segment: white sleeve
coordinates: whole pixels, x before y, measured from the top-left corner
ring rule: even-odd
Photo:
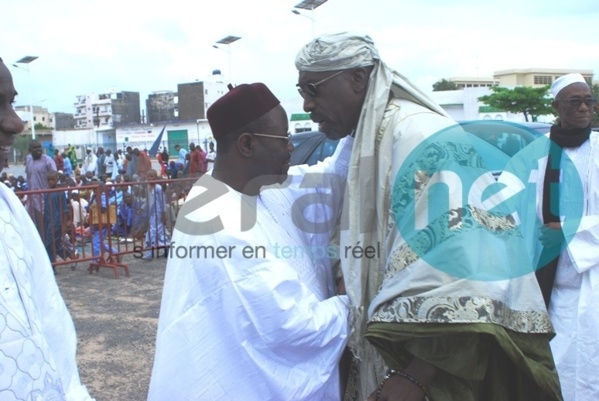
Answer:
[[[291,180],[287,190],[298,205],[302,201],[306,206],[301,208],[305,215],[321,216],[323,212],[319,205],[324,205],[330,208],[330,217],[340,215],[342,208],[347,179],[349,164],[352,152],[354,137],[346,137],[341,140],[334,154],[313,166],[301,165],[292,167],[289,172]],[[324,221],[335,221],[336,219],[325,218]]]
[[[249,279],[235,282],[240,303],[245,306],[246,313],[262,343],[276,354],[298,362],[307,359],[313,359],[315,354],[326,353],[340,354],[345,344],[348,332],[348,296],[335,296],[320,302],[300,280],[292,268],[281,263],[274,262],[269,266],[261,266]],[[336,363],[336,358],[327,358],[332,363]]]
[[[354,138],[350,136],[347,136],[339,141],[334,153],[330,156],[312,166],[305,165],[293,166],[290,170],[290,174],[296,175],[311,173],[332,174],[340,176],[345,179],[347,177],[349,164],[353,148]]]
[[[39,250],[43,251],[36,256],[36,262],[33,267],[32,281],[32,288],[36,291],[32,294],[36,306],[40,311],[43,333],[58,369],[63,386],[67,401],[83,401],[92,399],[85,386],[81,384],[77,367],[76,354],[77,339],[74,324],[57,285],[49,259],[43,250],[44,246],[31,220],[22,207],[22,216],[18,217],[25,227],[26,232],[36,233],[30,237],[32,250]]]
[[[599,216],[595,215],[583,217],[576,233],[568,244],[567,249],[568,254],[576,269],[579,273],[583,273],[591,268],[599,265],[599,252],[595,251],[599,248]]]

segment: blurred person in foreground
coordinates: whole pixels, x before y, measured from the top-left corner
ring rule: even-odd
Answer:
[[[55,401],[59,400],[82,401],[91,399],[85,387],[80,382],[76,361],[76,348],[77,340],[74,325],[57,286],[47,254],[33,224],[17,197],[8,189],[0,184],[0,271],[2,286],[2,295],[0,299],[0,356],[1,376],[0,399],[13,399]],[[0,58],[0,156],[4,156],[13,144],[16,135],[23,131],[23,123],[11,107],[17,94],[9,71]]]
[[[554,98],[552,105],[558,117],[557,122],[550,128],[549,139],[542,137],[528,146],[538,157],[530,157],[531,151],[521,151],[510,160],[509,166],[536,172],[531,178],[536,185],[520,202],[518,214],[531,231],[539,268],[537,274],[556,334],[550,344],[560,379],[564,401],[599,400],[599,344],[597,340],[599,331],[599,204],[599,132],[591,130],[593,110],[597,103],[588,84],[580,73],[573,73],[560,77],[553,82],[550,91]],[[504,173],[499,180],[510,185],[512,176]]]
[[[380,254],[373,259],[342,253],[341,264],[346,287],[353,309],[352,334],[349,343],[357,362],[348,383],[346,399],[395,400],[475,401],[560,400],[558,382],[549,347],[552,329],[531,264],[528,273],[514,274],[520,263],[514,255],[525,248],[507,214],[490,213],[481,200],[482,190],[495,182],[491,174],[485,170],[472,138],[457,126],[447,113],[402,76],[385,65],[369,36],[350,33],[318,36],[299,51],[295,63],[299,72],[298,89],[304,100],[304,109],[329,138],[339,138],[352,134],[355,138],[344,208],[348,221],[341,233],[341,247],[381,247]],[[429,198],[435,199],[433,206],[429,205]]]
[[[337,296],[327,252],[329,241],[338,221],[351,146],[351,138],[341,142],[334,156],[315,166],[289,167],[291,145],[288,135],[288,119],[279,101],[263,83],[238,85],[214,103],[206,112],[217,146],[218,155],[212,173],[202,175],[193,188],[178,215],[169,253],[157,338],[155,359],[148,400],[182,399],[191,400],[340,400],[338,363],[347,339],[348,307],[346,295]],[[305,178],[312,171],[317,184]],[[315,252],[324,251],[324,255],[312,255],[311,246]]]

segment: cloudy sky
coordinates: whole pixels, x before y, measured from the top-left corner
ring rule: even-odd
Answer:
[[[206,80],[214,69],[221,69],[227,81],[229,75],[234,83],[265,82],[280,99],[297,98],[294,58],[300,47],[312,38],[312,29],[316,34],[349,30],[368,33],[379,49],[382,58],[388,65],[404,74],[424,90],[430,90],[433,83],[442,78],[457,76],[491,76],[494,71],[515,68],[559,68],[592,69],[599,79],[599,0],[529,0],[330,0],[306,17],[295,15],[290,11],[300,0],[228,0],[208,1],[173,0],[158,2],[135,0],[36,0],[16,1],[2,0],[0,56],[11,69],[19,95],[16,105],[33,103],[47,108],[52,112],[74,112],[73,105],[78,94],[105,92],[109,88],[140,92],[143,106],[149,93],[158,90],[176,90],[178,83]],[[228,35],[241,36],[241,40],[229,46],[232,71],[229,71],[229,53],[211,46],[218,40]],[[40,56],[30,66],[31,87],[27,71],[12,67],[12,63],[26,55]],[[315,24],[307,17],[314,15]]]

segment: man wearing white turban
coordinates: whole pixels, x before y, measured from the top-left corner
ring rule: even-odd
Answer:
[[[589,86],[581,74],[573,73],[560,77],[553,82],[550,91],[554,97],[552,104],[558,115],[558,122],[551,127],[548,141],[544,138],[535,141],[531,146],[538,146],[543,157],[534,168],[541,173],[536,175],[536,191],[522,201],[518,213],[522,215],[534,215],[537,219],[529,228],[539,240],[535,245],[539,261],[537,274],[556,334],[551,346],[565,401],[599,400],[599,347],[596,342],[599,329],[599,251],[599,184],[599,133],[591,129],[592,114],[596,103]],[[519,152],[509,164],[516,165],[531,164],[531,160]]]
[[[344,207],[345,226],[341,230],[342,268],[347,292],[352,303],[352,331],[349,344],[358,362],[353,367],[359,379],[349,381],[345,399],[365,399],[372,391],[371,400],[422,400],[449,401],[560,400],[559,386],[549,347],[552,330],[532,268],[515,274],[516,264],[532,267],[532,263],[515,257],[522,245],[516,229],[505,214],[488,212],[477,196],[463,196],[462,182],[470,182],[470,194],[479,194],[495,181],[481,164],[477,142],[459,129],[445,111],[403,77],[382,62],[369,36],[347,33],[320,36],[302,48],[295,59],[299,72],[298,89],[304,100],[304,108],[328,137],[355,136]],[[346,251],[360,248],[381,249],[373,258]],[[438,198],[434,194],[450,198],[447,205]],[[443,192],[434,192],[443,185]]]

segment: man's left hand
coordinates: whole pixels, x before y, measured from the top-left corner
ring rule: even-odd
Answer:
[[[544,247],[548,248],[560,245],[564,241],[564,237],[563,233],[561,229],[561,223],[557,222],[552,222],[544,225],[540,227],[540,232],[539,239]]]

